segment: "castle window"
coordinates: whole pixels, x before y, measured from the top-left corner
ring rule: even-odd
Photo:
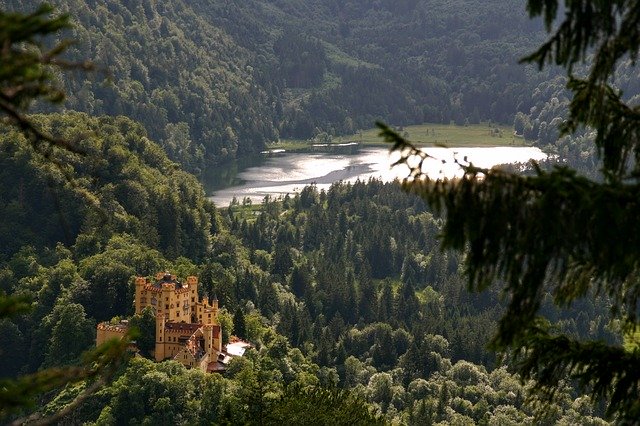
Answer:
[[[180,316],[180,311],[176,311],[176,316]]]
[[[169,305],[167,303],[165,306],[165,309],[169,309]]]
[[[146,297],[141,297],[141,303],[146,304],[147,300],[146,301]]]
[[[191,300],[192,303],[195,302],[195,297],[192,297]]]

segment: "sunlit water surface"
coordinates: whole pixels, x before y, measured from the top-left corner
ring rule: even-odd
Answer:
[[[229,205],[234,197],[240,201],[247,197],[255,203],[259,203],[268,195],[275,197],[298,192],[307,185],[314,184],[320,189],[328,189],[330,185],[338,181],[351,182],[358,180],[367,180],[372,177],[387,181],[405,177],[407,173],[406,166],[389,167],[398,158],[396,154],[390,154],[386,148],[365,148],[354,154],[330,153],[284,153],[255,159],[247,164],[240,165],[236,163],[228,166],[229,170],[223,169],[204,177],[204,184],[216,205],[221,207]],[[501,164],[525,163],[531,160],[539,161],[545,159],[546,155],[540,149],[531,147],[481,147],[477,148],[426,148],[425,151],[433,158],[424,163],[423,170],[432,178],[452,177],[461,175],[462,171],[455,163],[454,158],[463,163],[464,157],[475,166],[488,168]]]

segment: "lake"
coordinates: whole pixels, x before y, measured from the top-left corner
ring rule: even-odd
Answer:
[[[407,167],[390,168],[390,164],[398,157],[391,157],[387,148],[369,147],[352,153],[322,152],[303,153],[289,152],[261,155],[243,159],[210,168],[205,172],[202,180],[208,195],[218,207],[227,207],[234,197],[240,202],[247,196],[255,203],[259,203],[268,195],[275,197],[298,192],[306,185],[315,184],[320,189],[328,189],[331,184],[339,181],[354,182],[358,179],[365,180],[374,177],[387,181],[406,176]],[[461,169],[452,161],[454,157],[462,162],[465,157],[477,167],[489,168],[499,164],[525,163],[531,160],[539,161],[545,159],[546,155],[540,149],[531,147],[491,147],[443,148],[425,148],[426,152],[434,158],[426,162],[425,170],[431,178],[446,177],[453,177],[461,174]]]

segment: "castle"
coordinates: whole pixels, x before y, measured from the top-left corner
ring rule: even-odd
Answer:
[[[198,368],[206,372],[224,371],[231,357],[222,344],[222,329],[218,322],[218,301],[214,298],[210,304],[208,298],[198,299],[198,278],[190,275],[184,283],[178,281],[175,275],[166,272],[157,274],[154,282],[140,276],[135,279],[135,313],[140,314],[147,307],[151,307],[156,316],[154,357],[156,361],[172,359],[190,368]],[[96,341],[98,345],[111,338],[120,338],[128,331],[128,322],[122,322],[118,324],[104,323],[98,324]],[[235,343],[236,348],[229,352],[241,355],[249,345],[243,342]]]

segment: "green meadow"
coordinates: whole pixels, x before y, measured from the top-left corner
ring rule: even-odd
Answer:
[[[514,136],[512,127],[484,123],[474,125],[462,126],[447,124],[424,124],[395,128],[399,133],[406,138],[420,145],[444,145],[450,147],[481,147],[504,146],[524,146],[524,139]],[[380,146],[385,144],[378,135],[379,131],[376,127],[353,134],[330,138],[330,144],[337,144],[355,142],[368,146]],[[328,142],[326,137],[307,140],[286,139],[269,145],[268,149],[302,150],[310,148],[312,144]]]

